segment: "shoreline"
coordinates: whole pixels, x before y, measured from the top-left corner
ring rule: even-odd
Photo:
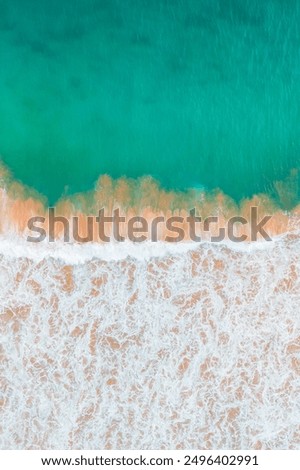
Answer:
[[[57,241],[53,243],[49,242],[42,242],[38,245],[34,244],[30,244],[23,238],[15,234],[14,236],[0,236],[0,255],[11,259],[20,258],[24,258],[39,262],[50,259],[73,265],[83,264],[87,262],[95,260],[106,261],[118,261],[132,259],[139,261],[147,261],[157,258],[162,258],[170,256],[179,256],[202,248],[208,250],[222,250],[227,249],[232,252],[243,253],[249,253],[259,251],[271,250],[278,246],[280,243],[291,240],[296,240],[300,241],[300,231],[282,234],[277,236],[270,242],[264,241],[235,243],[228,240],[220,242],[213,242],[207,241],[195,242],[185,241],[177,243],[171,243],[161,241],[155,242],[146,241],[142,243],[134,243],[129,241],[121,242],[112,242],[105,244],[101,244],[94,242],[82,244],[69,242]]]
[[[263,232],[271,238],[300,230],[300,202],[288,210],[281,207],[267,194],[262,193],[243,200],[238,203],[219,190],[210,191],[191,189],[185,192],[165,191],[151,176],[133,180],[122,178],[114,180],[107,175],[101,175],[92,191],[63,197],[52,207],[48,207],[42,195],[14,180],[6,166],[0,166],[0,235],[5,236],[31,237],[31,241],[35,242],[44,239],[59,242],[63,235],[67,242],[95,243],[102,244],[123,239],[144,244],[145,241],[165,241],[170,244],[186,242],[200,243],[213,240],[222,233],[221,241],[232,240],[242,243],[253,243],[267,238]],[[253,228],[265,219],[262,232],[258,231],[253,238]],[[103,220],[113,216],[113,221],[104,221],[100,229],[99,216],[101,211]],[[115,212],[122,220],[116,229]],[[288,194],[289,186],[282,183],[281,188]],[[297,187],[290,199],[297,200]],[[37,239],[37,233],[44,232],[44,238]],[[293,175],[297,177],[297,170],[293,170]],[[252,217],[254,208],[256,209],[254,220]]]

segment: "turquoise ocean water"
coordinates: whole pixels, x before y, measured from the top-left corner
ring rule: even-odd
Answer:
[[[238,200],[262,191],[274,195],[274,181],[286,179],[292,169],[299,169],[300,156],[300,0],[262,0],[45,0],[0,0],[0,156],[17,179],[46,195],[52,204],[62,195],[90,189],[100,174],[106,173],[115,178],[124,176],[136,178],[145,175],[152,175],[166,188],[182,190],[191,187],[211,189],[218,188]],[[293,181],[294,188],[293,203],[300,199],[295,171]]]

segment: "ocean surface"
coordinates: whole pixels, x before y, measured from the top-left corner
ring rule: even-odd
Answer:
[[[300,449],[300,204],[299,181],[300,159],[300,1],[264,0],[72,0],[0,0],[0,449]],[[237,243],[227,238],[218,244],[204,237],[201,242],[166,243],[160,235],[159,241],[94,243],[64,242],[59,228],[55,241],[28,242],[28,218],[45,217],[47,227],[49,205],[70,222],[76,215],[85,234],[89,215],[96,215],[101,207],[109,214],[117,207],[128,217],[143,216],[149,223],[157,216],[187,215],[192,207],[203,217],[218,216],[218,228],[236,216],[248,218],[252,207],[258,208],[259,217],[272,216],[266,228],[272,239]]]
[[[300,96],[300,1],[216,0],[90,0],[60,1],[0,0],[0,154],[3,161],[12,171],[15,178],[32,187],[47,197],[50,204],[55,203],[61,196],[92,189],[100,174],[109,174],[112,178],[152,176],[166,189],[183,190],[193,187],[211,190],[218,188],[236,200],[262,192],[270,195],[288,210],[300,200],[298,176],[294,178],[291,198],[282,202],[276,182],[285,180],[300,164],[299,104]]]

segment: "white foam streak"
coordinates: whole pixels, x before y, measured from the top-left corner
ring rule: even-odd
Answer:
[[[281,235],[276,237],[271,241],[259,241],[250,243],[246,242],[238,243],[230,241],[226,241],[218,243],[204,241],[200,242],[187,242],[173,243],[160,241],[156,242],[147,241],[140,243],[134,243],[129,241],[104,243],[87,243],[83,244],[77,243],[68,243],[58,240],[54,242],[44,241],[38,243],[34,242],[28,242],[24,237],[19,236],[12,232],[9,236],[0,235],[0,254],[10,258],[27,258],[38,262],[44,259],[51,258],[62,261],[69,264],[81,264],[93,259],[99,259],[107,261],[113,260],[116,261],[130,258],[147,261],[152,258],[161,258],[171,255],[183,254],[201,247],[218,249],[225,247],[238,252],[251,252],[254,250],[259,250],[272,249],[278,243],[283,241],[287,235]]]

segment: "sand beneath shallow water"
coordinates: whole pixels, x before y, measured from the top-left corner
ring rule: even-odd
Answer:
[[[143,217],[148,225],[146,232],[133,234],[137,236],[145,235],[148,240],[156,241],[151,233],[151,227],[155,218],[164,216],[165,222],[157,224],[157,240],[173,242],[179,234],[167,227],[166,220],[172,217],[182,217],[184,222],[172,224],[183,229],[183,240],[187,241],[191,240],[190,225],[187,221],[191,209],[195,209],[195,215],[202,218],[201,223],[196,223],[196,235],[207,241],[210,236],[217,236],[220,229],[225,228],[225,238],[228,239],[228,221],[233,217],[243,217],[247,224],[236,224],[234,233],[236,237],[246,236],[246,241],[253,241],[251,234],[251,208],[256,207],[258,224],[265,216],[271,216],[263,228],[270,238],[300,230],[300,205],[289,205],[286,199],[285,203],[289,210],[282,208],[266,194],[257,195],[242,201],[238,204],[220,191],[210,192],[191,190],[184,192],[164,191],[150,176],[137,180],[128,180],[124,178],[113,180],[107,175],[100,177],[93,190],[60,199],[54,209],[56,217],[62,216],[68,221],[70,237],[67,241],[74,241],[74,217],[77,217],[78,236],[93,242],[102,242],[96,218],[99,214],[99,210],[104,209],[106,216],[111,216],[114,210],[118,208],[121,217],[125,217],[125,223],[120,224],[119,235],[128,240],[128,221],[135,216]],[[29,231],[28,221],[33,217],[44,217],[44,223],[34,225],[45,229],[46,239],[49,240],[49,210],[45,201],[41,196],[16,181],[10,179],[8,171],[3,167],[0,174],[2,181],[0,185],[0,234],[12,233],[26,237],[30,235],[36,238],[40,233]],[[63,223],[55,223],[54,230],[51,231],[55,240],[63,237]],[[106,222],[105,227],[105,235],[115,240],[112,224]],[[205,229],[204,220],[208,217],[217,217],[219,222],[210,223],[209,230]],[[289,186],[277,185],[288,196]],[[295,200],[297,189],[296,185],[293,194],[290,194],[290,201]],[[92,226],[89,231],[89,219],[90,217]],[[258,233],[258,240],[264,239]]]

